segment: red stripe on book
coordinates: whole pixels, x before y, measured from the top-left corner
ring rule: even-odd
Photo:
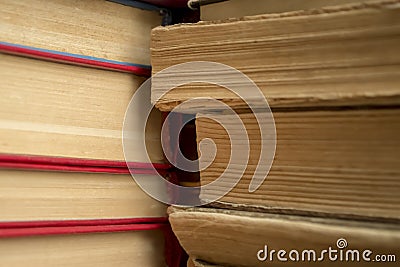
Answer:
[[[21,228],[49,227],[60,227],[83,226],[90,226],[113,225],[140,224],[159,223],[167,223],[168,221],[167,217],[147,217],[145,218],[129,218],[107,219],[103,219],[81,220],[59,220],[37,221],[16,221],[0,222],[0,229]]]
[[[0,154],[0,164],[4,163],[24,164],[54,166],[58,165],[62,166],[83,167],[90,167],[92,168],[97,167],[106,168],[125,169],[125,173],[127,173],[128,165],[130,169],[145,169],[149,170],[153,169],[162,170],[166,170],[171,167],[169,164],[155,163],[131,162],[127,163],[123,161],[113,161],[105,160],[87,159],[73,158],[61,157],[39,156],[26,155],[8,154]]]
[[[105,160],[91,159],[75,158],[61,157],[43,156],[31,155],[9,154],[0,154],[0,161],[12,162],[33,163],[42,163],[58,165],[68,165],[91,166],[116,167],[127,168],[127,163],[124,161],[117,161]],[[153,167],[157,169],[168,169],[171,167],[169,164],[155,163],[129,162],[128,165],[132,168],[142,168],[144,169]]]
[[[166,224],[156,223],[151,224],[130,224],[110,225],[106,225],[74,226],[68,226],[46,227],[20,228],[10,228],[0,229],[0,238],[20,237],[25,236],[51,235],[74,234],[98,233],[117,232],[136,231],[153,230],[165,228]]]
[[[71,63],[79,65],[88,66],[92,66],[104,69],[108,69],[134,73],[136,75],[149,77],[151,74],[151,70],[146,68],[142,68],[137,66],[126,65],[89,59],[77,57],[37,50],[24,47],[12,46],[13,45],[0,44],[0,51],[7,53],[36,58],[65,63]]]
[[[121,168],[103,167],[78,166],[59,165],[43,164],[22,163],[5,162],[0,162],[0,168],[14,169],[37,170],[55,171],[78,172],[101,173],[125,174],[130,174],[128,169]],[[151,170],[143,169],[135,170],[131,172],[138,174],[155,174],[156,172]]]
[[[157,174],[164,175],[168,172],[166,170],[146,169],[134,169],[136,168],[130,169],[124,168],[102,167],[78,166],[58,165],[40,164],[20,163],[4,162],[0,162],[0,168],[15,169],[35,170],[52,171],[76,172],[95,173],[100,173],[123,174],[128,174],[130,173],[134,174],[155,175]]]

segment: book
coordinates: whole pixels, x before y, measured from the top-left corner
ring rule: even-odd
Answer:
[[[160,219],[166,217],[166,206],[146,194],[135,182],[129,173],[123,174],[55,171],[16,169],[0,169],[0,207],[1,211],[0,222],[68,220],[80,220],[146,218]]]
[[[90,231],[85,232],[88,228],[81,227],[82,232],[73,234],[47,234],[45,233],[27,236],[13,237],[4,236],[4,231],[0,230],[0,253],[2,264],[8,266],[72,266],[111,266],[117,264],[120,266],[165,266],[164,253],[164,236],[160,225],[117,225],[115,226],[108,226],[108,232]],[[46,230],[59,231],[59,228]],[[32,229],[37,232],[37,227]]]
[[[288,12],[292,11],[305,10],[315,8],[324,8],[328,6],[351,3],[357,3],[362,1],[352,0],[310,0],[306,1],[292,0],[281,1],[277,0],[228,0],[226,1],[217,1],[216,3],[201,5],[200,6],[201,21],[222,20],[232,18],[237,18],[245,16]]]
[[[224,21],[212,21],[153,28],[151,47],[153,74],[177,64],[194,61],[209,61],[225,64],[245,74],[256,84],[268,101],[271,108],[278,107],[364,105],[396,105],[399,101],[399,30],[398,1],[392,0],[335,6],[327,8],[247,17],[240,19]],[[247,86],[245,82],[232,75],[232,72],[219,72],[214,67],[202,68],[195,64],[185,67],[185,71],[172,69],[168,75],[155,75],[152,80],[152,102],[162,111],[169,111],[184,101],[199,97],[207,97],[223,101],[233,108],[243,108],[247,106],[241,97],[223,87],[230,86]],[[194,113],[202,109],[213,109],[214,102],[197,100],[179,110]],[[181,85],[174,90],[169,91],[164,95],[166,86],[172,84],[170,75],[185,81],[195,80]],[[210,83],[200,83],[195,81],[207,80],[210,76],[225,86],[220,86]],[[262,101],[257,96],[253,101]]]
[[[0,145],[0,153],[18,155],[24,154],[41,156],[107,160],[112,161],[125,161],[122,146],[122,130],[125,113],[133,94],[145,79],[128,73],[118,72],[65,64],[0,53],[0,77],[2,81],[0,107],[0,137],[2,141]],[[155,163],[164,163],[160,140],[161,114],[155,109],[150,115],[145,133],[138,129],[132,129],[132,134],[139,140],[146,138],[147,150],[151,161]],[[132,161],[139,162],[149,162],[147,156],[138,150],[136,154],[131,156]],[[137,120],[146,120],[138,111]]]
[[[96,59],[127,66],[129,65],[149,68],[150,62],[149,42],[151,29],[156,26],[161,25],[162,18],[159,14],[158,9],[152,10],[145,10],[109,1],[92,0],[86,1],[73,1],[57,0],[49,2],[44,0],[35,0],[27,2],[18,2],[6,0],[0,3],[0,10],[1,40],[2,44],[11,44],[38,49],[44,52],[49,52],[67,55],[77,58]]]
[[[1,263],[10,266],[90,266],[94,265],[105,266],[115,265],[128,266],[178,266],[183,255],[166,219],[166,206],[146,194],[132,178],[144,175],[150,179],[154,176],[165,175],[170,166],[165,162],[160,143],[161,113],[155,110],[148,116],[143,114],[140,105],[128,108],[131,98],[150,73],[149,42],[151,28],[161,24],[160,8],[139,2],[90,0],[85,2],[56,0],[51,2],[39,0],[18,3],[6,0],[1,2],[0,75],[2,82],[0,106],[0,210],[0,251]],[[125,160],[123,148],[123,134],[128,134],[131,142],[129,160]],[[132,124],[123,132],[125,114],[133,115],[129,119]],[[142,103],[150,102],[149,95],[141,98]],[[142,149],[144,139],[147,151]],[[147,121],[145,129],[140,126]]]
[[[169,219],[173,230],[189,257],[188,266],[296,266],[300,265],[333,266],[353,265],[357,266],[378,265],[382,255],[388,265],[395,266],[399,251],[396,245],[400,237],[399,218],[399,128],[400,60],[399,55],[399,1],[369,1],[364,2],[304,10],[268,14],[155,28],[152,32],[152,103],[162,111],[196,115],[196,133],[201,185],[199,197],[205,207],[185,208],[169,207]],[[270,162],[258,162],[262,141],[269,143],[268,152],[272,163],[270,172],[254,177],[263,182],[252,192],[251,181],[256,170],[269,166]],[[260,126],[255,122],[254,115],[273,117],[274,121],[261,136]],[[332,249],[339,253],[332,259],[325,254]],[[182,124],[176,121],[170,122],[178,130]],[[255,85],[259,87],[261,94],[252,93]],[[239,115],[239,123],[227,108]],[[222,172],[226,180],[217,181]],[[345,258],[362,256],[369,253],[366,258]],[[240,131],[242,122],[245,126],[244,133]],[[182,132],[178,138],[187,138]],[[178,154],[172,147],[171,154]],[[179,139],[176,144],[185,143]]]
[[[285,215],[206,208],[185,208],[169,207],[169,219],[173,229],[183,247],[188,253],[192,260],[213,264],[210,266],[263,266],[267,265],[280,266],[297,266],[301,264],[320,266],[341,266],[345,265],[356,266],[376,266],[380,256],[386,259],[385,266],[397,266],[396,261],[400,252],[397,244],[400,238],[399,224],[384,224],[358,221]],[[372,252],[363,252],[367,250]]]
[[[253,113],[239,113],[240,120],[235,120],[235,116],[226,114],[210,115],[203,113],[197,115],[196,124],[196,133],[200,158],[200,183],[205,186],[223,176],[225,181],[209,188],[201,188],[200,199],[207,203],[214,199],[221,204],[231,206],[239,206],[243,209],[264,209],[268,212],[280,212],[315,215],[319,213],[325,216],[348,217],[363,217],[368,220],[399,220],[400,160],[400,109],[388,106],[384,108],[365,108],[359,107],[318,110],[276,110],[272,112],[276,129],[276,148],[275,153],[266,150],[271,148],[270,139],[274,138],[273,129],[268,128],[268,137],[260,135],[260,127]],[[261,164],[267,164],[265,160],[260,162],[262,142],[265,148],[263,154],[270,152],[273,161],[270,171],[255,174],[256,167]],[[262,183],[253,193],[249,191],[250,182],[256,178],[261,179]],[[238,181],[228,193],[224,194],[228,183]],[[244,123],[247,133],[240,133],[241,123]],[[213,140],[213,144],[201,143],[205,139]],[[243,156],[233,158],[232,154]],[[247,161],[246,152],[250,155]]]

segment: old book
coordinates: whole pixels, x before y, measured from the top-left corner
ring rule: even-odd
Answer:
[[[264,209],[289,213],[311,214],[315,213],[330,214],[330,216],[361,217],[400,220],[400,146],[400,109],[393,106],[379,109],[364,108],[355,108],[324,110],[290,110],[273,112],[276,130],[276,152],[264,151],[274,157],[269,174],[261,173],[254,175],[257,165],[266,164],[266,160],[259,163],[262,139],[266,148],[270,139],[274,137],[273,129],[268,129],[268,137],[261,137],[259,127],[253,113],[240,113],[240,119],[245,125],[248,134],[239,133],[240,125],[231,114],[212,115],[216,119],[230,124],[223,125],[200,114],[196,121],[197,140],[199,144],[205,139],[212,139],[215,145],[204,143],[199,147],[200,167],[209,166],[200,172],[201,185],[205,185],[218,179],[225,171],[224,182],[210,188],[202,188],[200,195],[201,200],[213,200],[223,195],[229,181],[239,181],[235,187],[217,201],[229,205],[238,205],[245,209]],[[256,191],[250,193],[249,184],[253,178],[261,178],[262,184]],[[232,139],[237,140],[238,146],[233,146]],[[233,158],[230,153],[243,156]],[[249,139],[249,147],[245,144]],[[241,168],[245,172],[241,176]],[[248,162],[246,155],[249,151]]]
[[[54,52],[91,59],[98,58],[114,63],[119,63],[125,65],[150,65],[150,54],[149,50],[150,32],[152,28],[161,24],[161,17],[157,10],[150,11],[132,7],[109,1],[96,0],[82,1],[73,1],[57,0],[49,2],[45,0],[17,1],[4,0],[0,4],[0,14],[1,40],[2,44],[15,44]]]
[[[125,161],[122,146],[122,130],[125,112],[134,93],[145,78],[126,73],[102,70],[33,59],[12,55],[0,54],[0,80],[2,80],[0,106],[0,153],[13,154],[25,154],[55,157],[65,157],[91,159],[100,159],[114,161]],[[164,162],[160,142],[161,113],[154,111],[150,116],[145,133],[139,129],[132,129],[132,137],[142,140],[146,137],[147,150],[152,162]],[[130,160],[137,162],[148,162],[147,156],[140,150]],[[147,120],[138,108],[136,120]]]
[[[395,266],[400,252],[397,244],[400,240],[400,229],[398,224],[385,224],[346,220],[270,214],[206,208],[191,208],[185,209],[169,208],[169,219],[173,229],[183,247],[192,259],[212,263],[217,266],[295,266],[302,265],[325,266],[377,266],[375,261],[384,260],[386,266]]]
[[[93,232],[74,234],[55,234],[51,235],[44,233],[32,236],[6,237],[7,233],[0,229],[0,254],[2,265],[7,266],[85,266],[141,266],[158,267],[165,266],[164,253],[164,240],[163,233],[155,227],[140,227],[133,225],[129,226],[125,225],[125,228],[118,226],[108,226],[108,232]],[[118,229],[124,229],[124,232],[112,232]]]
[[[146,194],[135,182],[129,174],[95,173],[26,170],[20,169],[0,169],[0,218],[0,222],[64,220],[84,220],[107,219],[136,218],[164,218],[166,214],[166,206]]]
[[[200,5],[200,12],[201,20],[205,21],[214,20],[220,20],[232,18],[237,18],[245,16],[273,13],[279,13],[324,7],[342,4],[362,2],[361,0],[310,0],[306,1],[296,0],[288,0],[284,1],[276,0],[229,0],[225,1],[222,1],[210,4]]]
[[[255,82],[267,99],[271,107],[330,105],[336,106],[351,105],[382,105],[399,103],[400,63],[400,30],[399,1],[395,0],[383,1],[344,5],[321,9],[254,16],[235,20],[176,25],[153,28],[151,49],[152,59],[152,72],[156,73],[173,65],[193,61],[211,61],[225,64],[242,72]],[[242,79],[238,79],[229,72],[222,72],[212,67],[200,68],[195,63],[182,69],[163,75],[155,76],[152,81],[152,101],[161,110],[169,111],[183,101],[197,97],[209,97],[224,101],[232,107],[241,107],[245,106],[240,96],[222,87],[208,83],[193,83],[211,78],[220,84],[225,82],[224,86],[242,86],[246,84]],[[213,109],[212,103],[199,100],[185,107],[186,111],[193,112],[195,107]],[[178,81],[194,81],[181,85],[164,95],[167,87]]]

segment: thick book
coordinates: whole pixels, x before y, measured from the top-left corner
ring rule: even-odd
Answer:
[[[154,74],[174,65],[194,61],[208,61],[222,63],[234,68],[245,74],[257,85],[272,107],[367,105],[399,104],[399,88],[400,78],[398,74],[400,69],[400,31],[399,0],[387,0],[345,5],[311,10],[253,16],[234,20],[201,22],[193,24],[183,24],[155,28],[152,32],[151,54],[152,58],[152,70]],[[218,67],[211,66],[200,68],[200,64],[191,64],[182,69],[174,68],[164,75],[154,76],[152,80],[152,102],[161,110],[170,111],[181,102],[198,97],[206,97],[223,101],[232,107],[246,107],[244,100],[263,101],[253,93],[246,99],[223,87],[238,87],[248,88],[248,79],[239,79],[230,71],[221,72]],[[216,102],[198,100],[180,108],[190,112],[204,108],[212,109]],[[185,83],[166,93],[166,85]],[[212,83],[198,81],[208,81],[212,76]],[[176,77],[171,82],[171,76]]]
[[[396,266],[400,252],[398,245],[400,241],[400,229],[398,224],[386,224],[336,219],[271,214],[207,208],[169,208],[169,218],[173,230],[181,244],[192,260],[213,264],[197,264],[197,266],[291,266],[307,265],[318,266],[383,266],[381,261],[385,261],[385,266]]]
[[[151,29],[161,24],[162,17],[159,13],[159,9],[145,10],[114,2],[98,0],[80,1],[72,1],[58,0],[49,2],[44,0],[22,1],[12,1],[6,0],[0,2],[0,18],[1,32],[0,37],[1,45],[9,45],[27,50],[32,50],[43,54],[50,53],[56,55],[69,57],[78,61],[82,59],[98,61],[115,65],[120,65],[119,69],[128,70],[133,70],[137,67],[144,67],[150,70],[150,55],[149,46]]]
[[[136,218],[161,219],[166,217],[166,206],[148,195],[137,185],[129,173],[108,173],[80,172],[55,171],[16,169],[3,169],[0,172],[0,226],[4,222],[44,221],[57,220],[84,220],[107,219],[125,219]]]
[[[0,106],[0,153],[21,155],[22,154],[52,157],[62,157],[116,161],[124,161],[124,157],[122,145],[122,131],[125,113],[132,96],[145,78],[127,73],[103,70],[59,63],[5,54],[0,54],[0,80],[2,80]],[[136,140],[146,140],[147,152],[152,163],[164,163],[160,140],[161,113],[154,109],[147,122],[146,130],[130,128],[132,138]],[[136,162],[149,162],[148,157],[139,148],[134,156],[135,151],[133,147],[130,160]],[[143,121],[147,119],[140,111],[140,107],[132,107],[137,109],[136,120]],[[146,98],[142,101],[151,101]]]
[[[234,18],[238,18],[246,16],[265,14],[279,13],[302,10],[316,8],[322,8],[328,6],[351,3],[363,2],[360,0],[309,0],[305,1],[297,0],[287,0],[283,1],[279,0],[226,0],[224,1],[215,1],[215,3],[207,4],[200,4],[200,13],[202,21],[219,20]]]
[[[40,226],[28,228],[4,229],[0,227],[0,255],[2,265],[7,266],[94,266],[149,266],[153,267],[166,266],[166,261],[163,253],[167,251],[163,229],[168,226],[160,224],[125,224],[88,226],[88,225],[48,227]],[[24,236],[19,234],[24,233]]]
[[[340,217],[361,217],[365,219],[399,220],[400,186],[400,110],[396,107],[387,107],[378,109],[355,107],[329,110],[290,110],[273,112],[277,136],[271,128],[261,137],[260,127],[253,113],[240,113],[240,120],[235,120],[235,116],[226,114],[212,115],[212,119],[207,118],[207,114],[199,114],[196,120],[196,130],[200,161],[200,181],[203,186],[219,179],[225,179],[214,186],[201,188],[200,199],[204,201],[213,200],[229,206],[239,206],[243,209],[247,209],[311,215],[318,214]],[[274,158],[269,172],[255,172],[258,166],[264,164],[269,157]],[[261,184],[253,193],[249,186],[253,179],[261,179]],[[269,143],[276,137],[276,151],[266,150],[274,148]],[[208,139],[213,140],[214,144],[201,143]],[[247,132],[240,132],[242,122]],[[261,147],[262,143],[264,156],[261,161]],[[231,183],[233,188],[224,195]],[[219,124],[217,121],[227,122],[226,125]],[[269,114],[256,114],[260,116],[269,116]]]

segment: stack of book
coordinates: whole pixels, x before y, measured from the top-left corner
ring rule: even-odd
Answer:
[[[166,260],[163,254],[172,248],[164,245],[169,241],[168,222],[166,218],[166,206],[145,194],[133,180],[125,162],[122,145],[122,129],[125,111],[135,91],[150,73],[150,32],[153,27],[160,25],[162,18],[156,10],[145,10],[112,2],[97,0],[83,1],[47,0],[17,1],[5,0],[0,2],[0,81],[0,260],[3,266],[165,266]],[[148,123],[147,146],[151,162],[139,151],[131,163],[134,168],[131,173],[150,174],[154,167],[163,172],[170,166],[165,164],[160,144],[161,114],[156,112]],[[138,128],[133,134],[139,140],[146,137]]]
[[[161,110],[196,114],[196,130],[199,154],[201,187],[199,197],[208,206],[191,208],[169,207],[169,218],[174,232],[191,259],[187,266],[266,266],[296,266],[300,263],[318,266],[371,265],[385,262],[385,266],[395,266],[400,256],[400,193],[400,2],[395,0],[346,4],[322,8],[261,15],[232,19],[159,27],[152,31],[152,64],[154,74],[177,64],[197,61],[184,69],[171,67],[167,75],[154,76],[152,86],[152,101]],[[215,83],[206,83],[208,77],[217,77],[223,86],[227,84],[246,90],[247,82],[236,78],[229,72],[218,72],[218,67],[202,68],[205,61],[217,62],[233,67],[248,76],[259,88],[271,108],[276,130],[276,149],[269,174],[256,178],[263,142],[269,142],[274,130],[262,136],[256,116],[268,115],[263,105],[264,98],[253,97],[251,101],[257,108],[252,111],[240,96]],[[208,98],[224,102],[234,110],[238,116],[229,114]],[[245,163],[231,162],[232,155],[241,155],[245,158],[246,152],[250,155]],[[180,84],[177,88],[166,93],[164,84]],[[217,181],[223,173],[225,180],[210,188],[205,186]],[[251,185],[253,178],[263,182],[255,188]],[[239,134],[243,122],[246,135]],[[233,149],[233,142],[240,144]]]

